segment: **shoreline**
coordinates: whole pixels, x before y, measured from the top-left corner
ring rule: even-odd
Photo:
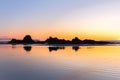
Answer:
[[[65,46],[120,46],[120,43],[116,43],[102,44],[42,44],[38,43],[28,44],[16,44],[4,43],[0,43],[0,45],[18,45],[31,46],[35,45],[36,46],[48,46],[52,47]]]

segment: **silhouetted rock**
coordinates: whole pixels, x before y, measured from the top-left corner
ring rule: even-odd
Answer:
[[[7,43],[14,44],[18,44],[22,43],[22,40],[20,40],[13,39]]]
[[[50,37],[45,41],[49,44],[57,44],[59,42],[58,38],[55,37],[55,38]]]
[[[56,38],[49,37],[45,42],[45,43],[50,44],[103,44],[101,45],[106,44],[107,44],[111,42],[99,41],[91,40],[87,39],[83,40],[83,41],[76,37],[73,39],[72,40],[72,41],[61,39],[59,39],[55,37]]]
[[[104,41],[98,41],[86,39],[82,41],[83,40],[81,40],[77,37],[76,37],[70,41],[71,40],[59,39],[56,37],[55,38],[51,37],[50,37],[44,41],[36,41],[32,40],[31,36],[30,35],[26,35],[23,39],[24,40],[19,40],[13,39],[7,43],[14,44],[35,44],[33,43],[38,44],[103,44],[101,45],[105,44],[109,44],[111,42]],[[113,43],[111,43],[111,44],[112,44]]]
[[[97,41],[85,39],[84,41],[83,39],[83,43],[86,44],[96,44],[97,42]]]
[[[12,43],[16,43],[17,40],[15,39],[13,39],[9,42]]]
[[[23,43],[34,43],[34,42],[31,37],[30,35],[26,35],[23,39]]]
[[[33,44],[34,42],[31,37],[30,35],[26,35],[23,39],[24,40],[19,40],[13,39],[7,43],[14,44]]]
[[[62,39],[59,39],[55,37],[56,38],[49,37],[45,42],[49,44],[71,44],[71,41]]]
[[[79,44],[83,42],[78,38],[76,36],[73,40],[72,38],[72,43],[75,44]]]

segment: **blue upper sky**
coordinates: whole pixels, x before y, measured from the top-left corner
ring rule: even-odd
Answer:
[[[26,34],[30,34],[37,35],[43,32],[45,34],[44,30],[53,31],[49,29],[53,28],[55,29],[57,28],[63,30],[67,28],[71,28],[68,30],[68,33],[72,32],[71,29],[74,32],[77,32],[77,30],[81,31],[81,28],[84,32],[89,32],[86,28],[92,29],[90,30],[92,31],[94,27],[92,26],[96,26],[96,27],[95,31],[97,30],[97,25],[100,26],[100,25],[106,27],[107,29],[109,25],[104,26],[105,22],[101,22],[105,20],[107,24],[109,22],[109,18],[108,18],[110,15],[110,20],[116,20],[111,22],[114,22],[110,25],[116,24],[116,25],[120,22],[115,23],[116,21],[119,21],[119,17],[118,15],[120,12],[120,0],[0,0],[0,26],[1,30],[0,32],[0,36],[13,36],[18,33],[18,37],[21,35]],[[95,25],[92,25],[90,21],[91,21],[95,23]],[[79,28],[76,30],[72,29],[74,28]],[[104,19],[101,20],[102,16]],[[115,26],[118,30],[118,25],[117,27]],[[86,30],[84,31],[84,27]],[[113,27],[110,28],[113,29]],[[97,18],[96,20],[96,16]],[[49,34],[48,32],[47,34]],[[114,35],[113,33],[112,35]],[[80,24],[81,23],[83,24]],[[62,27],[64,28],[61,28]]]

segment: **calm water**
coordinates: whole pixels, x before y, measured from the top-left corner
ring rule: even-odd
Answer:
[[[54,47],[42,46],[38,46],[32,45],[34,46],[13,45],[15,46],[9,45],[0,45],[0,80],[120,80],[120,46],[90,46],[74,47],[68,46],[70,47]]]

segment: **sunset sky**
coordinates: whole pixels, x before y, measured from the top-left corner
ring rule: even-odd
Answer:
[[[24,35],[28,34],[32,36],[35,40],[36,39],[44,40],[50,36],[52,36],[60,38],[71,39],[75,37],[76,36],[80,38],[81,39],[85,39],[106,40],[120,40],[120,0],[0,0],[0,38],[7,38],[5,37],[12,38],[16,38],[20,39],[24,37]]]

